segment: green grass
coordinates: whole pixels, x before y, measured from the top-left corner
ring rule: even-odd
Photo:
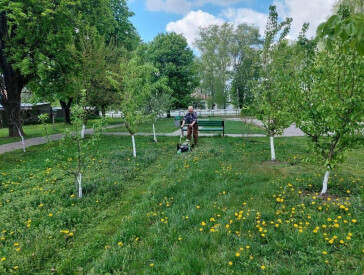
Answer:
[[[316,195],[321,186],[323,171],[319,166],[302,161],[309,155],[304,138],[276,138],[277,158],[281,161],[272,165],[269,161],[269,140],[265,138],[201,138],[199,146],[191,153],[176,155],[174,138],[160,137],[158,143],[151,142],[149,137],[136,137],[138,156],[136,160],[132,158],[130,137],[104,136],[93,163],[84,179],[84,199],[78,199],[72,196],[76,191],[72,178],[63,174],[58,167],[48,167],[44,161],[50,156],[43,146],[30,147],[25,155],[19,151],[1,156],[0,215],[1,225],[0,258],[7,258],[0,262],[0,273],[11,273],[16,265],[18,272],[23,274],[36,273],[43,274],[55,271],[60,274],[108,274],[112,273],[193,274],[247,273],[288,274],[363,274],[363,259],[363,211],[364,149],[350,152],[346,162],[333,173],[329,183],[329,196],[323,199]]]
[[[25,139],[44,136],[44,129],[42,125],[40,124],[35,124],[33,125],[25,125],[24,124],[23,129],[25,133]],[[22,139],[20,138],[11,138],[7,135],[9,135],[8,128],[3,128],[1,129],[0,130],[0,145],[14,142],[19,141]],[[54,130],[52,126],[49,127],[50,133],[50,134],[54,134],[61,133],[66,127],[70,127],[71,126],[65,124],[62,122],[56,122],[55,125]],[[122,123],[122,119],[108,119],[108,123],[111,124],[109,125]],[[91,127],[92,123],[97,120],[91,118],[88,122],[88,126],[86,127]]]
[[[225,120],[225,134],[265,134],[264,130],[260,127],[241,121],[235,121]],[[158,120],[155,126],[157,133],[170,133],[174,132],[179,129],[175,127],[174,122],[174,117],[169,119],[162,119]],[[152,122],[147,122],[140,125],[138,132],[149,133],[153,133]],[[122,127],[119,127],[107,130],[109,132],[128,132],[125,126]],[[206,119],[211,120],[220,120],[225,119],[220,117],[211,117],[207,118],[200,118],[204,120]],[[202,133],[215,133],[219,134],[221,132],[209,131],[203,131]]]
[[[169,133],[174,132],[179,129],[177,128],[176,127],[174,123],[174,118],[166,118],[157,120],[155,125],[156,133]],[[153,133],[153,123],[149,121],[148,122],[142,123],[139,127],[138,132],[149,133]],[[121,126],[123,127],[119,127],[106,130],[109,132],[128,132],[128,131],[125,126]]]

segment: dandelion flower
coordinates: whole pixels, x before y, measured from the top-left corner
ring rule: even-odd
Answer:
[[[266,267],[263,265],[261,267],[262,270],[265,270]]]
[[[327,255],[327,252],[325,251],[322,252],[323,255]]]
[[[231,266],[233,265],[233,264],[230,260],[228,264]]]
[[[236,257],[240,257],[240,253],[238,251],[235,255]]]

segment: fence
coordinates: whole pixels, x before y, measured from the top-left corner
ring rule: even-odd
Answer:
[[[218,116],[236,116],[240,115],[241,110],[239,109],[231,109],[227,110],[227,109],[206,110],[201,110],[195,109],[195,111],[199,117]],[[114,118],[121,118],[122,116],[122,112],[118,111],[109,111],[111,112],[106,112],[106,116]],[[179,116],[183,116],[186,114],[187,110],[172,110],[170,113],[172,117]],[[163,117],[167,117],[167,113],[166,113],[161,116]]]

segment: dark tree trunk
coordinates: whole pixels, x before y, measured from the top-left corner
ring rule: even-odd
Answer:
[[[9,137],[20,137],[19,131],[23,136],[24,134],[22,127],[21,114],[21,93],[26,84],[29,80],[22,75],[18,69],[13,69],[12,65],[8,63],[8,59],[5,53],[6,46],[6,42],[9,38],[7,21],[5,12],[0,12],[0,68],[2,72],[3,82],[4,88],[3,86],[0,92],[1,94],[1,102],[6,110],[8,116],[9,126]]]
[[[169,109],[167,112],[167,118],[171,118],[171,113]]]
[[[21,135],[25,136],[24,132],[22,128],[21,109],[21,101],[20,96],[21,92],[12,92],[8,90],[7,89],[8,97],[6,104],[4,106],[7,112],[8,117],[9,129],[9,136],[12,137],[20,137],[20,133],[22,134]]]
[[[105,106],[101,106],[102,117],[105,117],[106,115],[106,110]]]
[[[60,100],[60,103],[63,111],[64,117],[64,122],[67,124],[71,124],[71,117],[70,110],[73,99],[74,98],[69,98],[67,102]]]

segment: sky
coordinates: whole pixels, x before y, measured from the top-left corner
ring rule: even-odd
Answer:
[[[314,36],[317,27],[320,23],[325,21],[332,11],[333,6],[336,0],[194,0],[128,0],[128,7],[136,14],[131,19],[139,34],[144,42],[150,42],[157,34],[167,32],[175,32],[183,35],[187,40],[191,48],[195,48],[194,43],[199,27],[204,27],[214,24],[222,24],[225,22],[229,22],[235,25],[246,23],[259,27],[261,33],[263,36],[270,4],[276,5],[278,13],[281,19],[292,16],[293,20],[291,30],[288,38],[295,39],[298,35],[304,22],[310,23],[309,36]]]

